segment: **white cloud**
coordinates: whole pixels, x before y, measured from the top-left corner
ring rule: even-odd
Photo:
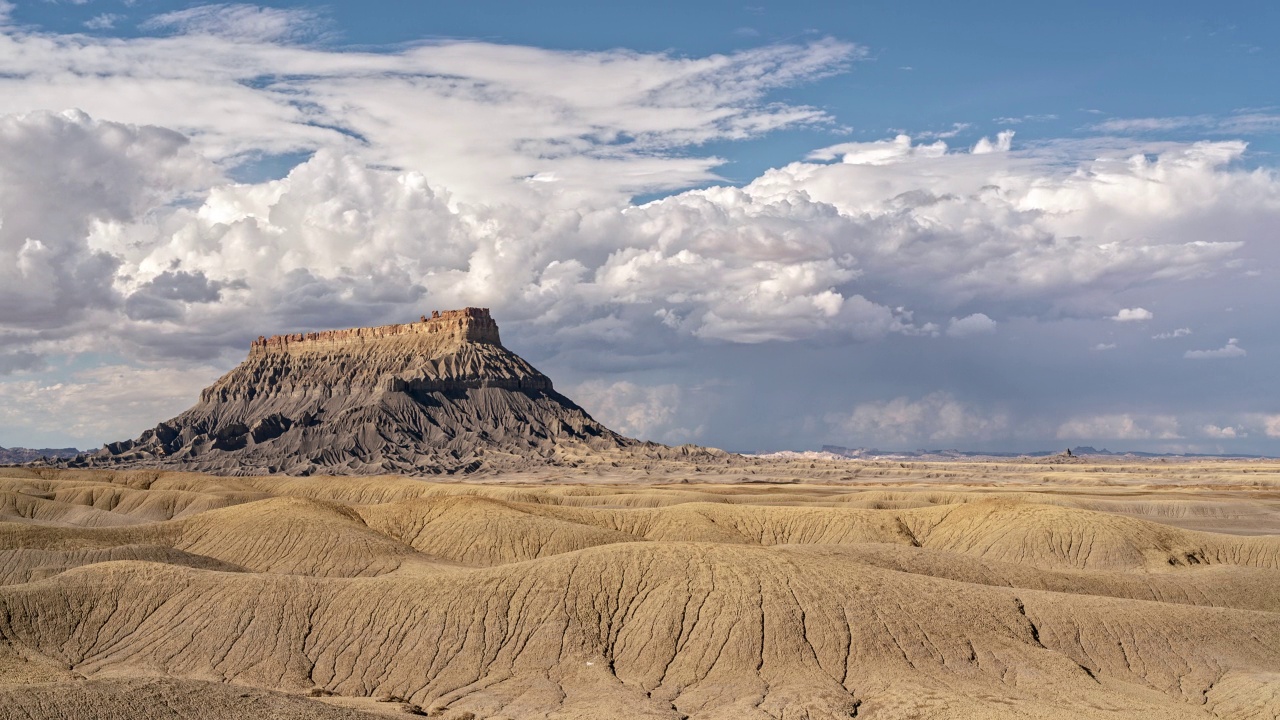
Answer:
[[[135,436],[143,430],[180,413],[198,400],[200,389],[212,383],[222,372],[216,369],[197,365],[181,369],[163,368],[143,368],[121,365],[107,365],[77,372],[68,380],[48,384],[33,380],[20,380],[0,383],[0,432],[10,437],[17,432],[42,433],[49,437],[63,437],[85,449],[101,442],[103,438],[121,439]]]
[[[89,235],[105,224],[129,224],[142,218],[149,210],[218,179],[208,162],[193,152],[183,136],[163,128],[130,126],[95,120],[75,111],[59,114],[41,112],[15,116],[0,116],[0,309],[0,329],[55,330],[82,318],[92,310],[109,310],[119,303],[113,284],[122,258],[93,243]]]
[[[1196,125],[1205,126],[1213,119],[1209,116],[1187,117],[1181,117],[1113,118],[1093,125],[1092,129],[1103,132],[1126,133],[1176,130]]]
[[[1116,349],[1118,344],[1112,343],[1099,343],[1093,346],[1094,351],[1102,352]]]
[[[946,139],[953,138],[971,127],[971,123],[964,123],[958,122],[952,124],[950,129],[943,131],[928,131],[919,133],[918,136],[922,139]]]
[[[852,165],[890,165],[917,157],[932,158],[941,157],[947,153],[947,146],[945,142],[940,141],[927,145],[913,143],[912,138],[904,134],[898,134],[894,139],[869,142],[856,142],[840,144],[813,151],[808,155],[808,159],[823,161],[837,159],[844,163]]]
[[[125,17],[116,13],[102,13],[88,20],[83,23],[84,27],[91,30],[104,30],[113,29],[117,23]]]
[[[1098,293],[1205,272],[1235,249],[1234,243],[1145,244],[1084,226],[1055,194],[1101,173],[1094,164],[1064,176],[1028,158],[960,153],[897,160],[888,165],[798,163],[769,172],[743,188],[715,187],[682,193],[637,207],[597,201],[567,208],[540,203],[541,195],[486,205],[462,200],[420,172],[374,168],[358,155],[321,151],[279,182],[214,186],[199,206],[166,209],[161,205],[84,226],[76,255],[103,263],[93,283],[68,282],[68,288],[99,288],[99,301],[67,301],[118,310],[95,328],[117,348],[138,344],[163,353],[207,353],[211,343],[228,343],[238,351],[250,316],[260,332],[400,319],[419,311],[426,297],[438,307],[471,304],[491,306],[508,319],[542,323],[566,338],[570,332],[605,332],[614,344],[638,343],[647,323],[685,337],[750,343],[832,336],[869,340],[890,334],[927,335],[939,332],[936,323],[911,320],[920,310],[937,314],[975,300],[1024,312],[1025,302]],[[1178,172],[1220,175],[1222,185],[1258,183],[1258,176],[1223,173],[1214,165],[1178,166],[1184,156],[1203,149],[1171,150],[1164,188],[1179,192]],[[1115,169],[1065,196],[1087,209],[1080,192],[1102,195],[1126,184],[1125,172],[1153,172],[1152,164]],[[953,317],[947,332],[958,337],[995,328],[988,314]],[[156,294],[152,284],[164,274],[199,291],[196,296]],[[14,245],[15,267],[33,267],[48,245]],[[1049,214],[1017,209],[1027,206],[1060,208]],[[908,303],[880,304],[867,298],[886,297]],[[1026,237],[1054,238],[1028,245]],[[61,156],[51,148],[41,162]]]
[[[1006,436],[1009,432],[1009,417],[1002,413],[984,414],[960,402],[947,392],[935,392],[916,400],[901,396],[892,400],[858,404],[849,414],[829,414],[825,420],[838,435],[856,444],[942,442],[964,439],[970,442]]]
[[[100,120],[77,113],[0,116],[0,370],[28,374],[54,354],[100,353],[151,364],[176,356],[229,363],[257,333],[404,320],[432,307],[492,306],[505,327],[549,346],[588,345],[635,356],[700,352],[727,343],[811,341],[814,347],[900,335],[970,334],[995,327],[1008,336],[1068,317],[1101,326],[1120,293],[1140,286],[1149,304],[1196,282],[1240,282],[1236,268],[1272,251],[1258,241],[1280,222],[1280,181],[1273,170],[1245,168],[1243,142],[1148,143],[1125,140],[1019,143],[1006,131],[967,150],[907,137],[836,144],[735,187],[713,185],[632,206],[630,196],[711,182],[720,160],[699,149],[711,142],[759,137],[781,128],[832,123],[820,109],[777,101],[776,90],[839,72],[863,54],[858,47],[831,40],[761,47],[727,55],[689,57],[628,51],[568,52],[474,42],[425,43],[381,53],[297,45],[304,19],[238,5],[163,19],[172,37],[110,38],[0,31],[0,113],[82,106]],[[960,438],[922,420],[917,429],[894,430],[893,413],[922,405],[972,418],[979,437],[997,434],[980,412],[928,396],[890,408],[880,425],[864,409],[859,422],[890,437]],[[308,156],[280,181],[233,185],[215,168],[289,151]],[[1085,348],[1100,336],[1076,334],[1069,347]],[[1215,353],[1245,353],[1233,343]],[[667,426],[698,427],[678,417]]]
[[[1221,439],[1232,439],[1244,436],[1237,428],[1229,425],[1220,427],[1212,424],[1207,424],[1202,427],[1202,432],[1206,437]]]
[[[999,152],[980,155],[945,152],[945,147],[912,145],[900,138],[890,143],[848,143],[816,153],[814,157],[840,157],[857,161],[825,165],[797,163],[769,172],[743,188],[755,204],[770,202],[792,209],[815,203],[832,207],[850,222],[839,250],[848,249],[869,277],[892,279],[922,295],[944,296],[949,304],[972,299],[1051,298],[1064,291],[1079,299],[1104,288],[1131,287],[1140,275],[1167,280],[1200,275],[1223,262],[1244,240],[1206,243],[1200,233],[1171,222],[1168,213],[1198,216],[1206,207],[1198,189],[1244,149],[1240,144],[1190,145],[1169,149],[1153,164],[1104,159],[1065,168],[1037,155]],[[1245,186],[1260,182],[1270,187],[1262,193],[1273,198],[1280,187],[1268,176],[1235,175]],[[1227,206],[1236,202],[1220,194]],[[1159,234],[1161,243],[1147,239]]]
[[[1274,413],[1253,413],[1241,413],[1235,417],[1233,424],[1238,437],[1249,437],[1249,433],[1259,434],[1268,438],[1280,438],[1280,414]],[[1206,426],[1206,431],[1213,426]]]
[[[1006,130],[1000,132],[994,142],[985,137],[981,138],[971,151],[974,155],[988,154],[998,152],[1009,152],[1012,147],[1012,142],[1015,132],[1011,130]]]
[[[262,323],[293,322],[340,302],[351,314],[344,322],[374,321],[398,307],[408,313],[428,296],[439,307],[474,304],[498,308],[506,318],[559,323],[561,332],[622,313],[634,318],[660,318],[663,325],[689,337],[748,343],[805,338],[835,331],[860,339],[919,330],[890,309],[833,288],[858,277],[850,259],[812,259],[769,247],[780,239],[754,225],[750,207],[719,214],[725,224],[708,228],[680,204],[549,212],[542,208],[458,204],[419,173],[397,173],[367,167],[354,157],[320,152],[279,182],[216,188],[201,207],[174,211],[158,222],[98,227],[90,240],[96,247],[111,248],[124,262],[117,286],[148,321],[170,320],[163,338],[181,344],[188,327],[210,328],[239,326],[247,313]],[[186,298],[153,297],[146,285],[163,273],[185,272],[182,281],[199,287],[201,298],[217,292],[221,303],[196,305]]]
[[[280,9],[244,4],[227,3],[196,6],[151,17],[139,27],[144,30],[172,30],[189,35],[206,35],[234,40],[253,42],[289,42],[313,36],[325,23],[321,16],[309,10],[301,8]]]
[[[275,31],[230,40],[205,34],[98,44],[88,37],[39,44],[40,64],[21,53],[5,102],[22,103],[37,85],[47,97],[76,97],[124,114],[168,117],[194,136],[197,148],[215,157],[329,145],[285,180],[258,185],[214,187],[198,210],[154,211],[146,221],[96,225],[89,243],[119,261],[115,290],[127,297],[164,271],[184,272],[227,290],[216,307],[182,307],[185,323],[228,328],[250,308],[268,306],[297,323],[317,297],[342,298],[352,321],[388,317],[396,305],[482,303],[519,317],[576,318],[583,327],[607,317],[653,318],[690,337],[741,342],[800,339],[830,334],[859,338],[936,332],[934,323],[904,321],[911,311],[941,319],[963,303],[1048,303],[1212,272],[1240,246],[1231,232],[1215,243],[1165,228],[1182,216],[1226,211],[1187,198],[1214,183],[1216,195],[1270,202],[1279,194],[1270,178],[1224,169],[1244,148],[1233,144],[1172,146],[1154,162],[1089,161],[1065,166],[1060,157],[1013,153],[1007,131],[970,153],[949,151],[945,143],[914,144],[909,137],[828,147],[813,157],[843,159],[839,164],[797,163],[766,173],[743,188],[712,187],[628,208],[618,192],[704,179],[713,160],[674,151],[690,144],[754,134],[826,117],[814,110],[760,103],[766,90],[837,71],[860,50],[831,40],[693,60],[634,53],[565,53],[478,43],[427,45],[389,54],[328,51],[269,42]],[[208,107],[167,92],[164,105],[116,102],[134,92],[158,93],[161,82],[196,82],[211,99],[238,107],[234,114],[181,114],[189,107]],[[60,87],[48,68],[86,63],[120,86],[107,97],[95,86]],[[174,337],[160,316],[180,319],[173,304],[143,307],[138,297],[134,314]],[[243,6],[218,6],[208,17],[275,17]],[[973,315],[955,320],[954,335],[991,324]],[[162,22],[205,33],[199,13]],[[9,54],[35,40],[10,36]],[[180,51],[193,63],[158,62]],[[145,339],[147,331],[134,328],[120,336]],[[343,127],[362,142],[326,128]]]
[[[1155,340],[1174,339],[1187,336],[1193,333],[1190,328],[1179,328],[1172,331],[1158,333],[1151,338]]]
[[[1193,129],[1216,134],[1245,135],[1275,132],[1280,129],[1280,114],[1261,111],[1242,110],[1228,115],[1208,115],[1131,118],[1113,118],[1091,126],[1094,130],[1111,133],[1135,134]]]
[[[994,122],[1005,125],[1018,124],[1025,122],[1045,122],[1059,119],[1057,114],[1031,114],[1022,116],[1008,117],[1000,117],[992,119]]]
[[[1126,414],[1106,414],[1073,418],[1061,424],[1057,431],[1057,438],[1072,440],[1114,440],[1179,439],[1179,420],[1173,415],[1136,415]]]
[[[1117,314],[1111,318],[1114,322],[1137,322],[1150,320],[1154,318],[1154,314],[1150,311],[1140,307],[1138,308],[1126,308],[1119,310]]]
[[[975,313],[959,319],[952,317],[945,332],[949,336],[959,338],[992,333],[996,332],[997,322],[982,313]]]
[[[1237,338],[1230,338],[1227,343],[1222,348],[1209,350],[1189,350],[1184,353],[1184,358],[1189,359],[1221,359],[1243,357],[1247,355],[1245,349],[1239,346]]]
[[[1269,415],[1263,417],[1263,430],[1267,437],[1276,438],[1280,438],[1280,415]]]
[[[578,385],[571,390],[572,397],[595,418],[612,429],[626,435],[642,439],[678,443],[693,441],[702,433],[703,427],[676,427],[682,409],[682,399],[688,392],[674,384],[646,386],[624,381],[609,383],[593,380]]]
[[[559,193],[538,195],[538,203],[559,201],[571,206],[588,197],[620,197],[710,181],[719,159],[684,150],[712,141],[755,137],[780,128],[831,121],[820,109],[770,101],[769,92],[838,72],[863,53],[857,46],[832,40],[769,46],[697,59],[631,51],[573,52],[475,42],[428,42],[385,53],[292,45],[294,28],[311,28],[310,12],[223,5],[198,7],[154,18],[152,26],[175,27],[178,36],[128,39],[0,33],[0,113],[75,106],[98,118],[169,127],[188,135],[207,155],[230,163],[266,154],[332,149],[357,153],[372,164],[424,170],[460,198],[487,200],[530,191],[514,180],[548,173],[559,177]]]

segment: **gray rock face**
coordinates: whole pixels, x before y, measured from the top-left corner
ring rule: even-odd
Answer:
[[[430,474],[468,472],[484,469],[511,469],[556,461],[565,454],[609,450],[642,445],[609,430],[555,390],[550,379],[501,345],[497,327],[486,308],[439,312],[410,324],[258,338],[245,361],[202,392],[200,402],[186,412],[143,433],[137,439],[107,444],[103,449],[65,463],[74,467],[127,466],[160,467],[226,474]]]
[[[0,465],[11,464],[21,464],[51,458],[69,458],[75,456],[83,452],[75,448],[48,448],[36,449],[19,447],[9,448],[0,447]]]

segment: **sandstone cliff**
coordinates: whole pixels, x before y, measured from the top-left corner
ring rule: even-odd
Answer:
[[[261,338],[251,344],[248,359],[202,392],[198,405],[131,440],[108,444],[98,452],[71,460],[70,466],[142,466],[169,467],[237,475],[281,473],[292,474],[457,473],[559,462],[566,452],[580,454],[627,447],[652,447],[613,433],[555,390],[550,379],[501,345],[498,328],[487,309],[470,308],[435,313],[414,323]]]

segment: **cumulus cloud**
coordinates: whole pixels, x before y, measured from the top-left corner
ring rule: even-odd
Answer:
[[[1218,439],[1233,439],[1245,435],[1235,427],[1229,425],[1225,426],[1219,426],[1211,424],[1207,424],[1202,427],[1202,433],[1207,437]]]
[[[88,38],[50,40],[39,47],[43,63],[31,63],[32,37],[7,36],[0,53],[22,49],[5,102],[21,104],[36,85],[49,97],[73,97],[124,114],[169,117],[209,156],[321,147],[285,179],[253,185],[212,186],[199,207],[161,208],[139,221],[122,217],[95,224],[86,241],[102,264],[94,288],[112,276],[114,292],[102,297],[132,320],[230,329],[252,308],[267,308],[296,327],[341,300],[323,323],[390,318],[429,297],[439,305],[486,304],[519,317],[592,328],[652,324],[694,339],[737,342],[785,341],[831,335],[859,339],[931,333],[948,316],[954,337],[993,329],[989,315],[950,316],[959,305],[978,300],[1023,314],[1153,281],[1168,282],[1213,271],[1240,247],[1229,233],[1217,243],[1173,232],[1140,232],[1180,214],[1217,211],[1182,199],[1212,179],[1226,196],[1274,198],[1272,179],[1228,169],[1244,147],[1231,144],[1171,146],[1153,162],[1102,158],[1065,166],[1060,157],[1013,152],[1011,131],[957,153],[942,141],[919,145],[904,135],[882,142],[840,144],[811,155],[840,163],[804,162],[772,170],[742,188],[710,187],[631,207],[615,193],[636,188],[625,177],[663,177],[659,164],[702,163],[692,175],[676,169],[658,186],[704,178],[713,160],[675,151],[707,140],[747,136],[826,117],[811,109],[759,102],[768,90],[838,71],[861,51],[838,41],[768,47],[700,60],[633,53],[564,53],[479,43],[424,45],[396,53],[366,54],[290,46],[277,31],[223,33],[217,23],[282,26],[307,20],[240,5],[221,5],[161,16],[151,24],[177,29],[177,37],[96,44]],[[173,115],[189,105],[176,96],[162,106],[115,103],[124,93],[161,90],[160,81],[192,81],[241,108],[238,122],[206,126],[211,114]],[[45,73],[88,57],[126,90],[103,97],[97,87],[61,87]],[[220,293],[212,301],[162,296],[151,285],[164,272],[201,280]],[[156,57],[200,47],[192,62],[156,64]],[[146,331],[124,327],[121,338],[147,340]],[[169,327],[163,336],[186,345],[181,327]],[[24,251],[30,264],[46,249],[34,243]],[[606,195],[583,194],[616,183]],[[482,116],[483,142],[473,135]],[[150,68],[142,78],[134,59]]]
[[[959,338],[992,333],[996,331],[997,323],[985,314],[981,313],[975,313],[958,319],[953,317],[949,322],[946,333],[949,336]]]
[[[1017,143],[1008,130],[964,149],[908,136],[832,145],[735,187],[719,184],[707,143],[759,137],[783,128],[834,124],[825,112],[777,97],[780,90],[846,70],[864,51],[836,40],[774,45],[703,58],[628,51],[570,52],[476,42],[423,43],[378,53],[303,44],[306,14],[224,4],[161,16],[150,25],[165,37],[104,38],[0,31],[0,113],[0,154],[0,337],[10,372],[33,372],[51,354],[106,353],[155,369],[175,357],[230,364],[256,334],[404,320],[428,309],[472,304],[492,307],[521,348],[592,348],[590,354],[693,363],[726,344],[804,343],[805,350],[880,340],[906,357],[919,336],[964,336],[1001,329],[991,343],[1034,336],[1037,325],[1091,323],[1095,334],[1127,290],[1141,287],[1146,305],[1177,294],[1186,281],[1213,283],[1272,250],[1256,240],[1280,222],[1280,181],[1272,170],[1246,168],[1241,141],[1152,143],[1125,140]],[[936,384],[841,415],[873,437],[965,440],[945,427],[968,427],[976,440],[1004,433],[998,420],[945,395],[921,395]],[[700,420],[661,414],[661,395],[620,387],[617,418],[657,438],[697,430]],[[233,184],[224,175],[240,162],[298,152],[287,177]],[[1063,342],[1081,354],[1101,335],[1078,332]],[[961,421],[909,421],[915,408]],[[32,108],[82,107],[93,113],[29,113]],[[975,343],[946,343],[949,352],[974,351]],[[1234,343],[1212,353],[1245,353]],[[658,199],[633,204],[637,192]]]
[[[1117,314],[1110,319],[1116,322],[1137,322],[1150,320],[1154,318],[1154,314],[1150,311],[1140,307],[1138,308],[1126,308],[1119,310]]]
[[[210,281],[202,272],[164,271],[138,286],[125,300],[125,314],[132,320],[180,320],[184,318],[187,307],[196,303],[213,303],[221,300],[223,288],[248,289],[245,281],[227,282]]]
[[[749,343],[804,338],[832,332],[863,339],[919,330],[906,315],[836,288],[859,276],[852,258],[799,257],[774,244],[782,239],[759,227],[748,204],[716,213],[720,222],[710,227],[697,211],[712,206],[713,191],[632,208],[609,207],[548,212],[545,208],[461,204],[418,173],[400,173],[369,167],[356,158],[322,151],[278,182],[217,188],[198,208],[175,210],[159,222],[99,228],[91,240],[96,246],[113,248],[124,261],[121,284],[136,319],[201,320],[200,328],[237,325],[251,311],[266,325],[273,316],[295,324],[318,308],[342,304],[355,314],[342,320],[371,321],[410,311],[429,295],[440,306],[475,304],[499,308],[509,318],[587,327],[607,317],[653,322],[686,337]],[[201,291],[199,297],[173,296],[173,285],[179,279]],[[182,327],[175,327],[163,339],[181,343]],[[162,281],[171,294],[161,297],[154,286]]]
[[[1171,415],[1136,415],[1125,413],[1123,414],[1105,414],[1073,418],[1061,424],[1057,431],[1057,438],[1071,440],[1096,440],[1100,439],[1133,440],[1157,439],[1161,440],[1180,439],[1178,418]]]
[[[800,339],[833,333],[866,340],[892,333],[928,334],[904,314],[866,298],[894,287],[913,287],[911,302],[937,310],[974,298],[999,302],[1109,288],[1198,269],[1235,248],[1228,243],[1110,248],[1096,259],[1097,244],[1063,242],[1040,257],[1005,227],[1009,249],[1005,250],[980,228],[970,218],[996,210],[988,202],[916,189],[885,198],[865,197],[860,177],[823,176],[868,166],[796,164],[767,174],[744,188],[717,187],[678,194],[641,206],[589,206],[572,209],[462,203],[420,173],[374,169],[356,157],[323,151],[278,182],[215,189],[200,208],[173,213],[165,223],[101,233],[96,245],[116,248],[130,276],[144,279],[180,263],[186,271],[251,290],[243,302],[279,308],[281,316],[305,317],[296,305],[315,295],[369,297],[369,318],[398,303],[417,303],[428,291],[443,304],[482,304],[513,309],[521,317],[578,318],[581,325],[608,316],[661,318],[662,325],[691,337],[742,342]],[[993,329],[989,316],[977,314],[957,319],[950,329],[957,336]],[[961,153],[930,159],[953,162],[962,177],[971,156]],[[1066,263],[1079,275],[1050,274],[1048,266]],[[991,255],[973,252],[980,233]],[[954,230],[938,223],[953,212]]]
[[[927,442],[943,442],[965,439],[969,442],[1007,436],[1010,428],[1009,417],[1004,413],[985,414],[959,401],[949,393],[936,392],[914,400],[905,396],[886,401],[859,403],[847,414],[830,414],[825,418],[832,431],[847,442],[863,445],[874,443],[888,443],[907,444]]]
[[[1179,328],[1172,331],[1162,332],[1151,337],[1155,340],[1174,339],[1187,336],[1193,333],[1190,328]]]
[[[701,426],[691,428],[676,426],[686,392],[675,384],[641,385],[627,381],[609,382],[594,380],[577,385],[572,391],[574,399],[595,418],[616,431],[641,439],[683,443],[695,440],[702,432]]]
[[[929,335],[940,331],[928,318],[951,318],[946,331],[955,338],[993,330],[996,324],[987,314],[943,315],[961,304],[977,301],[1012,312],[1035,312],[1036,303],[1202,274],[1232,256],[1237,243],[1167,242],[1106,237],[1109,222],[1083,236],[1072,211],[1047,213],[1017,209],[1027,203],[1049,205],[1055,182],[1079,187],[1081,174],[1098,174],[1097,162],[1062,176],[1034,159],[984,156],[952,152],[920,160],[907,156],[882,165],[799,163],[769,172],[743,188],[715,187],[676,194],[640,206],[590,202],[573,208],[520,201],[477,203],[462,200],[420,171],[379,168],[356,154],[320,150],[283,179],[255,184],[213,184],[200,202],[168,206],[165,199],[208,168],[184,155],[186,145],[167,135],[170,165],[188,174],[125,186],[139,198],[113,214],[84,210],[73,232],[57,234],[69,243],[64,262],[45,261],[48,272],[64,272],[63,325],[92,308],[101,314],[89,336],[130,356],[237,356],[246,341],[260,333],[402,320],[425,306],[490,305],[509,323],[546,328],[535,337],[554,343],[603,342],[640,349],[669,335],[688,341],[754,343],[826,338],[872,340],[893,334]],[[1078,204],[1081,191],[1104,196],[1125,184],[1125,172],[1149,173],[1164,160],[1109,171],[1097,188],[1087,183],[1065,195]],[[18,272],[31,267],[51,245],[30,243],[11,243]],[[1194,170],[1228,185],[1259,182],[1209,163]],[[123,126],[118,131],[146,147],[149,131]],[[1174,166],[1199,147],[1170,150]],[[78,116],[57,122],[88,126],[101,122]],[[1178,188],[1177,172],[1161,170],[1167,187]],[[27,324],[49,326],[52,309]],[[140,151],[121,145],[123,157]]]
[[[1280,415],[1265,415],[1261,417],[1263,430],[1267,437],[1276,438],[1280,438]]]
[[[1197,360],[1202,359],[1223,359],[1243,357],[1247,355],[1246,350],[1238,345],[1238,340],[1235,338],[1230,338],[1227,343],[1222,348],[1207,350],[1189,350],[1184,353],[1184,358]]]
[[[109,309],[120,304],[114,285],[122,258],[91,241],[95,229],[135,222],[150,210],[219,179],[206,160],[190,150],[185,138],[170,130],[147,126],[139,127],[92,119],[80,112],[60,113],[37,112],[23,115],[0,116],[0,309],[0,329],[39,329],[47,332],[69,325],[95,309]]]
[[[140,368],[124,365],[106,365],[75,372],[67,379],[49,383],[28,379],[0,383],[0,434],[13,435],[16,431],[77,443],[78,447],[87,448],[109,439],[133,437],[145,429],[184,410],[197,400],[201,388],[210,384],[222,373],[218,369],[199,365],[182,368]]]
[[[971,150],[972,154],[978,155],[999,152],[1009,152],[1012,148],[1012,142],[1015,132],[1010,130],[999,132],[994,142],[986,137],[981,138]]]
[[[979,154],[948,151],[940,142],[920,147],[900,138],[890,143],[851,143],[826,149],[813,157],[840,157],[844,162],[828,164],[796,163],[768,172],[742,189],[755,206],[771,204],[790,213],[812,206],[830,206],[845,223],[844,232],[828,247],[856,258],[866,278],[891,280],[914,289],[916,310],[927,299],[944,306],[978,298],[987,300],[1083,303],[1092,295],[1134,286],[1140,277],[1165,281],[1201,275],[1222,264],[1241,247],[1244,237],[1207,243],[1197,227],[1178,228],[1163,213],[1197,216],[1207,208],[1202,200],[1192,200],[1210,176],[1231,176],[1247,187],[1262,182],[1262,195],[1274,197],[1278,189],[1273,177],[1228,170],[1244,148],[1238,144],[1193,144],[1169,148],[1154,161],[1106,157],[1065,167],[1046,154],[1006,152]],[[1224,206],[1210,214],[1230,215]]]

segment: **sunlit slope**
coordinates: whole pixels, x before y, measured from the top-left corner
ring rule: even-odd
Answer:
[[[565,709],[619,714],[638,707],[656,716],[769,717],[798,706],[819,717],[848,717],[856,706],[926,710],[937,717],[1050,716],[1088,698],[1100,706],[1120,703],[1137,716],[1160,709],[1191,716],[1217,681],[1234,673],[1280,672],[1280,616],[1270,613],[988,587],[884,570],[802,550],[677,543],[625,543],[460,574],[442,583],[392,577],[341,581],[277,575],[228,574],[138,562],[105,563],[71,570],[53,579],[6,588],[0,596],[5,638],[53,656],[82,673],[176,674],[300,692],[316,686],[347,696],[398,695],[424,705],[443,702],[491,714],[514,706],[534,715]]]
[[[185,720],[191,718],[206,720],[237,720],[256,717],[277,720],[376,720],[376,715],[332,707],[302,698],[265,690],[230,686],[219,683],[171,679],[95,679],[82,682],[65,682],[34,687],[14,688],[0,685],[0,719],[42,720],[52,718],[100,718],[114,720]]]
[[[1271,718],[1280,710],[1280,536],[1203,533],[1100,508],[1136,501],[1100,492],[1089,496],[1039,490],[736,486],[450,485],[389,478],[220,478],[186,474],[15,473],[0,478],[32,511],[16,521],[0,522],[0,717],[170,718],[200,715],[194,698],[208,697],[208,717],[346,717],[416,710],[443,717],[512,718]],[[1245,493],[1220,499],[1229,505],[1265,508],[1266,499]],[[77,526],[68,507],[119,515],[129,522],[112,524],[89,512]],[[1146,502],[1195,506],[1191,496]],[[53,519],[40,503],[64,510]]]

